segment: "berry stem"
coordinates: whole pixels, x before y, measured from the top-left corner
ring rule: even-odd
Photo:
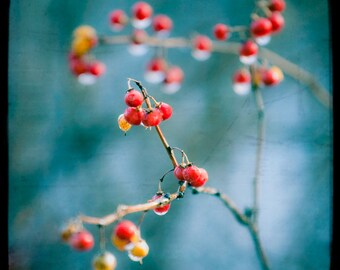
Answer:
[[[265,127],[264,114],[263,117],[259,114],[258,116],[257,135],[256,157],[255,169],[253,181],[253,210],[252,221],[256,226],[257,224],[259,208],[258,202],[259,194],[260,188],[259,190],[260,182],[260,168],[262,157],[264,141],[265,133]]]
[[[103,226],[99,224],[98,226],[99,230],[99,234],[100,250],[102,252],[104,252],[106,248],[105,233],[105,226]]]
[[[255,95],[256,103],[258,112],[258,116],[259,118],[263,117],[264,113],[264,104],[262,95],[255,78],[256,78],[256,74],[255,66],[250,64],[249,69],[251,75],[252,83],[252,89]]]
[[[155,126],[155,128],[158,134],[163,145],[166,150],[171,161],[173,165],[173,167],[175,167],[179,164],[178,163],[172,149],[169,145],[165,137],[162,132],[161,128],[159,126]],[[144,100],[146,104],[148,109],[152,110],[152,106],[150,101],[150,97],[147,92],[147,91],[143,86],[140,81],[138,81],[134,79],[129,78],[128,81],[128,85],[130,81],[134,81],[139,88],[143,95],[145,100]]]
[[[177,147],[173,147],[171,148],[179,151],[180,151],[182,155],[182,163],[187,163],[187,164],[190,163],[190,162],[185,152],[181,149]],[[186,162],[185,161],[186,159]]]

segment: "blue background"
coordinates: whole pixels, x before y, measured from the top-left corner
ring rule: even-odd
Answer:
[[[10,269],[90,269],[92,257],[99,251],[98,241],[94,249],[86,253],[77,253],[59,241],[59,231],[66,222],[80,213],[96,216],[103,216],[114,211],[119,204],[135,204],[147,201],[157,190],[158,179],[172,166],[155,132],[134,126],[125,136],[118,128],[116,118],[126,109],[123,101],[128,76],[142,81],[146,63],[153,54],[153,50],[140,57],[131,56],[125,45],[96,47],[94,54],[107,65],[107,73],[93,86],[81,86],[69,71],[67,59],[73,30],[81,24],[91,25],[101,34],[114,35],[108,24],[108,15],[111,10],[119,8],[129,12],[134,1],[66,1],[36,0],[32,1],[11,1],[9,31],[9,216],[9,251]],[[332,123],[332,112],[318,102],[307,87],[287,75],[281,85],[262,90],[266,110],[265,135],[260,166],[259,221],[260,236],[273,269],[329,269],[332,231]],[[242,66],[236,55],[215,53],[205,63],[194,60],[188,48],[168,50],[168,60],[182,67],[186,75],[181,90],[172,96],[163,93],[159,86],[143,82],[151,95],[172,105],[175,112],[171,119],[160,125],[170,145],[184,149],[190,159],[209,172],[209,185],[217,188],[230,196],[241,210],[252,206],[253,196],[252,183],[255,171],[257,136],[257,113],[253,95],[239,97],[232,91],[230,78],[235,70]],[[113,224],[106,229],[108,250],[114,253],[118,261],[118,269],[222,269],[243,270],[260,268],[251,238],[246,228],[239,224],[224,205],[213,196],[192,194],[188,191],[183,200],[173,202],[167,215],[160,217],[148,212],[142,225],[142,234],[150,246],[150,253],[142,265],[129,260],[126,253],[120,253],[109,243]],[[331,91],[331,57],[328,2],[314,0],[290,1],[284,13],[287,25],[266,47],[309,71],[322,86]],[[254,1],[223,1],[219,0],[201,1],[149,1],[155,12],[169,15],[174,21],[173,37],[201,33],[212,37],[211,28],[219,22],[235,25],[247,25]],[[164,191],[174,192],[178,182],[169,174],[164,183]],[[93,234],[98,239],[97,226],[85,225]],[[126,217],[137,223],[141,214],[133,214]],[[122,34],[128,34],[132,27],[127,27]]]

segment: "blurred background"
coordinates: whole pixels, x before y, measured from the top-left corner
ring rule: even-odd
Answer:
[[[85,253],[78,253],[60,241],[60,230],[69,220],[81,213],[100,217],[113,212],[119,204],[135,204],[145,202],[157,191],[158,179],[171,168],[171,163],[155,131],[134,126],[126,135],[118,128],[117,118],[125,109],[124,98],[128,77],[141,80],[151,95],[172,105],[174,112],[171,119],[160,125],[170,145],[184,149],[190,160],[209,171],[208,186],[216,187],[230,196],[241,210],[253,205],[253,181],[256,165],[258,123],[254,95],[238,96],[232,91],[231,76],[236,69],[242,66],[236,55],[215,53],[206,61],[200,62],[193,58],[189,49],[169,49],[168,60],[182,68],[185,74],[182,87],[177,93],[170,95],[163,92],[160,86],[146,82],[143,77],[146,64],[153,54],[152,48],[144,56],[132,56],[125,45],[95,47],[94,55],[108,67],[105,75],[92,85],[82,86],[69,71],[67,59],[74,29],[83,24],[91,25],[102,35],[118,35],[109,28],[108,15],[113,9],[124,9],[128,14],[135,1],[66,1],[36,0],[32,1],[11,1],[9,31],[9,217],[9,269],[73,269],[91,269],[91,260],[99,251],[97,226],[85,225],[95,236],[96,244],[93,250]],[[280,85],[262,90],[265,107],[264,129],[265,133],[259,165],[260,175],[259,198],[259,232],[272,269],[329,269],[332,232],[332,139],[332,111],[322,105],[311,93],[311,89],[286,75],[284,80]],[[216,197],[202,194],[194,195],[188,190],[183,199],[172,203],[170,211],[164,216],[158,216],[151,212],[146,214],[141,230],[150,247],[150,252],[141,265],[128,259],[127,254],[118,251],[109,243],[113,225],[107,227],[107,249],[117,257],[119,269],[177,270],[192,269],[240,270],[261,269],[251,238],[246,228],[238,223],[225,206]],[[274,37],[266,47],[300,66],[312,74],[322,86],[331,92],[331,56],[328,1],[313,0],[288,1],[284,14],[286,25],[282,32]],[[156,13],[165,13],[173,19],[174,27],[170,36],[188,37],[198,32],[212,37],[212,27],[219,22],[234,25],[247,25],[255,1],[230,1],[212,0],[208,1],[148,0]],[[177,190],[177,182],[171,174],[165,178],[163,189],[169,193]],[[142,214],[138,213],[126,217],[137,223]],[[132,27],[127,27],[121,34],[129,34]]]

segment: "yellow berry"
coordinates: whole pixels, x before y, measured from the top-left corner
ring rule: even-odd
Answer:
[[[149,251],[149,247],[146,242],[145,240],[140,240],[139,242],[135,243],[133,247],[129,252],[130,258],[132,259],[131,257],[135,258],[139,260],[143,258],[148,255]]]
[[[76,38],[81,38],[90,39],[97,38],[96,30],[92,27],[87,25],[83,25],[76,28],[73,33],[73,37]]]
[[[130,241],[123,239],[120,238],[115,235],[113,235],[111,241],[112,239],[112,243],[118,250],[123,251],[125,250],[125,246],[129,244],[130,242]]]
[[[282,81],[284,77],[284,75],[282,71],[279,67],[275,66],[273,66],[272,65],[271,70],[277,74],[280,82],[281,81]]]
[[[126,132],[130,129],[132,125],[126,121],[125,116],[124,118],[124,114],[120,114],[122,115],[119,115],[118,119],[118,123],[119,127],[122,131]]]
[[[72,51],[75,55],[80,56],[85,54],[92,48],[91,41],[88,39],[80,37],[76,38],[75,38],[72,43]]]
[[[106,252],[100,254],[96,256],[93,260],[93,269],[96,270],[113,270],[115,269],[117,265],[117,261],[115,257],[112,253],[106,251]]]
[[[138,232],[136,232],[131,238],[130,240],[122,239],[115,235],[112,235],[111,241],[112,239],[112,243],[118,250],[122,251],[130,249],[136,242],[140,241],[140,237]]]
[[[61,232],[61,237],[62,241],[67,242],[71,239],[72,235],[73,235],[80,230],[80,228],[79,224],[73,223],[69,223]]]

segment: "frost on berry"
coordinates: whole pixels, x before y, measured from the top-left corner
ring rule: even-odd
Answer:
[[[194,187],[200,187],[204,185],[208,180],[208,175],[207,171],[203,168],[199,168],[199,172],[200,172],[199,176],[191,180],[189,184]]]
[[[181,181],[185,180],[183,175],[183,171],[185,168],[185,167],[181,165],[177,165],[174,170],[174,175],[177,179]]]
[[[154,17],[152,22],[153,30],[156,32],[157,36],[162,38],[168,36],[173,26],[173,23],[171,19],[166,15],[161,14]]]
[[[256,42],[258,44],[262,46],[267,44],[271,40],[272,28],[272,24],[270,20],[267,18],[261,17],[252,21],[250,27],[250,31]]]
[[[155,84],[160,83],[164,80],[167,67],[167,63],[166,62],[163,58],[159,57],[154,57],[156,58],[152,58],[147,64],[145,74],[144,73],[145,80],[149,82],[149,83],[153,83]]]
[[[171,66],[171,67],[167,69],[163,83],[163,87],[162,89],[164,93],[171,94],[176,93],[181,87],[181,86],[184,76],[183,70],[178,66]]]
[[[234,73],[233,78],[232,87],[234,92],[239,95],[246,95],[250,92],[251,88],[251,76],[250,72],[246,69],[243,68],[243,69],[238,70]]]
[[[126,132],[130,129],[132,125],[126,121],[125,116],[124,118],[124,114],[120,114],[118,118],[118,125],[121,130],[125,132]]]
[[[129,257],[132,261],[141,262],[143,258],[147,256],[149,252],[149,247],[145,240],[141,239],[141,240],[133,245],[132,249],[128,251],[128,255]]]
[[[257,60],[258,46],[255,42],[251,40],[248,40],[241,44],[241,45],[239,49],[239,58],[241,63],[248,65],[253,63]]]
[[[132,125],[140,125],[142,121],[143,112],[140,108],[134,107],[127,107],[124,112],[124,117],[127,122]]]
[[[143,29],[147,27],[151,24],[151,17],[153,13],[153,9],[148,3],[141,1],[139,1],[132,6],[132,24],[134,27],[139,29]]]
[[[160,110],[162,114],[162,118],[163,122],[164,120],[168,120],[172,115],[173,111],[172,107],[168,104],[164,102],[161,102],[158,107],[159,111]]]
[[[159,125],[162,121],[163,119],[162,116],[162,112],[157,108],[155,108],[151,111],[143,110],[142,122],[144,126],[149,127],[155,126]]]
[[[140,29],[135,29],[132,34],[131,39],[131,41],[128,47],[128,50],[131,55],[140,56],[146,54],[148,51],[149,47],[144,43],[147,37],[147,33],[144,30]]]
[[[207,60],[210,57],[212,48],[212,43],[209,37],[208,37],[204,35],[199,35],[194,38],[193,43],[192,55],[196,60],[203,61]]]
[[[156,214],[161,216],[166,214],[169,211],[171,203],[170,205],[170,203],[166,203],[168,204],[161,205],[153,209],[153,212]],[[156,194],[152,197],[151,201],[154,201],[163,197],[163,194]]]
[[[137,107],[142,105],[144,98],[141,92],[137,90],[133,89],[129,89],[126,93],[124,99],[125,102],[127,106],[132,107]]]
[[[113,270],[116,268],[117,264],[117,260],[115,256],[111,253],[107,251],[103,252],[102,252],[94,257],[92,263],[94,270]]]

